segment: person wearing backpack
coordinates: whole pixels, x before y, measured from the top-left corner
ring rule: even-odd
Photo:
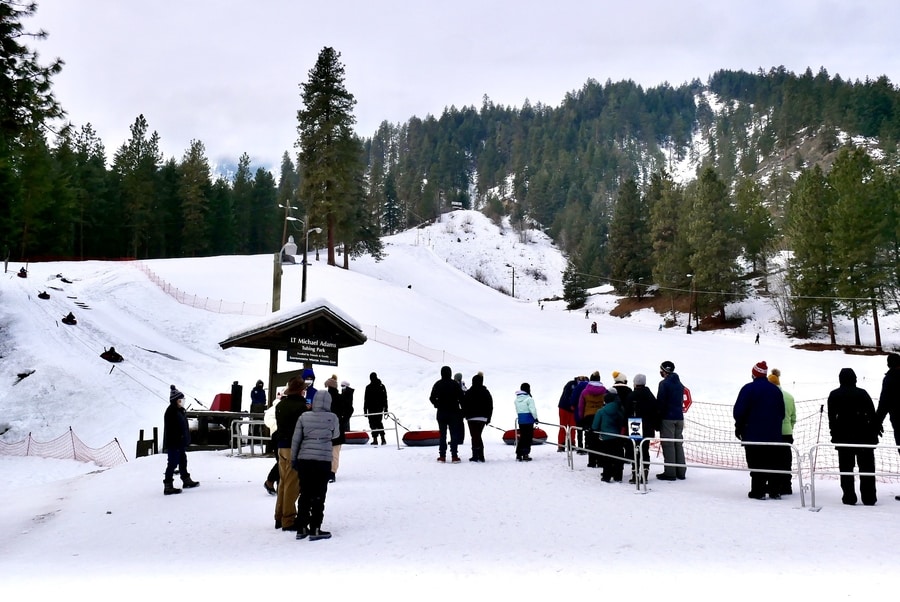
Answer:
[[[602,469],[601,480],[608,483],[612,481],[621,482],[623,478],[623,462],[621,458],[624,450],[622,434],[625,423],[625,417],[621,400],[615,389],[611,389],[606,392],[604,406],[596,412],[592,423],[592,429],[598,438],[598,451],[604,455],[599,455],[599,464]]]

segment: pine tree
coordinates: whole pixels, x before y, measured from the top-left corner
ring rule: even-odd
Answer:
[[[843,298],[842,304],[853,321],[855,344],[861,345],[858,319],[874,306],[877,291],[882,282],[882,274],[877,261],[878,249],[882,239],[887,210],[879,193],[882,176],[865,150],[860,148],[848,149],[844,148],[839,154],[827,179],[835,192],[835,202],[831,209],[830,216],[835,267],[837,271],[836,290],[838,296]],[[877,324],[877,313],[873,316]]]
[[[335,265],[335,246],[340,236],[345,242],[356,238],[344,227],[343,232],[337,229],[346,222],[347,216],[358,215],[358,176],[362,172],[361,145],[353,133],[354,118],[352,111],[356,101],[344,84],[344,66],[339,62],[340,54],[330,47],[325,47],[320,53],[306,83],[301,84],[303,108],[298,111],[298,141],[301,178],[301,196],[307,205],[310,222],[325,223],[328,265]]]
[[[789,312],[791,325],[798,336],[808,336],[814,322],[813,309],[820,308],[827,323],[832,345],[836,343],[833,323],[834,297],[837,273],[833,263],[832,224],[830,213],[835,201],[835,194],[819,165],[810,169],[802,171],[788,199],[785,227],[787,243],[793,252],[788,268],[788,282],[791,290],[793,307]]]
[[[726,186],[712,168],[707,168],[701,174],[696,187],[690,196],[690,206],[687,233],[687,242],[690,248],[690,265],[692,273],[692,286],[695,293],[695,305],[699,311],[703,308],[715,309],[719,314],[719,320],[726,321],[725,304],[735,298],[731,295],[739,290],[737,259],[741,246],[734,234],[737,219]]]
[[[571,310],[583,308],[587,299],[587,293],[584,284],[584,278],[579,279],[579,274],[574,263],[570,260],[567,265],[562,277],[563,289],[563,297],[567,304],[567,309]]]
[[[159,149],[159,135],[155,131],[148,135],[148,123],[143,115],[139,115],[130,127],[131,138],[123,144],[115,154],[113,168],[120,179],[120,190],[123,212],[121,225],[128,229],[130,250],[133,257],[147,256],[156,223],[153,214],[157,193],[158,170],[162,161],[162,155]]]
[[[644,202],[641,198],[636,183],[633,179],[628,179],[620,189],[613,213],[613,218],[610,225],[608,249],[610,270],[614,288],[621,294],[629,294],[633,292],[640,299],[652,276],[651,251],[649,240],[649,216]]]
[[[758,183],[749,179],[743,179],[736,184],[735,199],[737,218],[737,232],[745,254],[746,258],[751,261],[753,273],[757,273],[760,266],[766,272],[766,252],[775,237],[775,229],[770,212],[763,203],[763,195]]]
[[[251,234],[253,219],[252,195],[253,183],[253,177],[251,172],[249,155],[245,152],[239,157],[237,169],[233,177],[232,193],[232,207],[237,248],[238,253],[253,253],[252,247]],[[274,245],[275,241],[271,241],[270,247]]]
[[[647,192],[647,202],[650,209],[650,237],[652,252],[652,274],[654,282],[664,291],[669,293],[672,310],[672,321],[675,322],[675,298],[677,293],[688,290],[688,279],[686,275],[690,273],[689,254],[690,248],[687,243],[684,222],[686,218],[685,200],[683,190],[675,184],[669,175],[661,172],[655,172],[651,177],[650,185]]]
[[[30,152],[32,160],[48,148],[41,128],[47,121],[63,116],[63,111],[51,91],[51,79],[62,70],[63,62],[57,59],[48,65],[40,64],[38,54],[21,42],[25,38],[43,39],[48,35],[43,31],[32,33],[25,30],[21,21],[35,15],[37,3],[4,1],[0,4],[0,237],[7,249],[17,248],[18,252],[30,248],[29,231],[34,232],[35,224],[24,224],[16,221],[14,214],[24,215],[33,213],[32,209],[18,206],[30,193],[20,178],[24,164],[26,152]],[[34,193],[30,196],[35,199],[38,193]]]
[[[182,254],[191,257],[201,256],[209,250],[209,226],[208,222],[209,202],[210,170],[203,143],[198,140],[192,140],[189,148],[186,152],[180,165],[181,179],[179,191],[183,223],[181,241]]]

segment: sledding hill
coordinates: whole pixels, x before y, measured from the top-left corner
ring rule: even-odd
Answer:
[[[884,369],[884,358],[848,356],[838,352],[814,353],[795,350],[769,323],[751,320],[740,331],[686,334],[682,329],[656,330],[660,319],[649,310],[622,320],[606,314],[616,298],[600,291],[589,299],[590,320],[581,312],[566,312],[563,301],[540,304],[535,300],[556,295],[562,256],[537,234],[525,241],[511,232],[504,232],[477,213],[456,211],[439,224],[387,238],[385,259],[377,264],[369,256],[353,260],[349,271],[311,259],[308,269],[308,298],[325,297],[364,326],[370,342],[341,352],[338,368],[316,367],[320,382],[332,372],[351,382],[361,395],[371,371],[376,371],[388,387],[392,408],[409,429],[433,424],[433,411],[426,398],[443,362],[463,374],[467,383],[476,371],[485,371],[485,383],[495,396],[499,424],[512,425],[511,395],[524,380],[530,382],[542,419],[553,420],[560,389],[570,377],[598,370],[607,381],[612,370],[645,373],[654,384],[659,361],[671,358],[698,402],[730,404],[760,358],[783,370],[783,382],[799,400],[825,399],[841,367],[854,366],[862,384],[876,397]],[[0,282],[0,414],[6,441],[18,441],[30,432],[43,441],[58,436],[71,426],[87,445],[100,446],[117,437],[130,455],[138,430],[160,426],[169,384],[177,384],[194,406],[209,405],[217,392],[229,391],[234,380],[248,388],[267,373],[268,353],[250,350],[222,350],[218,344],[235,331],[264,320],[265,316],[216,313],[180,304],[129,262],[33,263],[28,280],[15,277],[16,264]],[[144,266],[181,291],[259,308],[271,302],[272,259],[270,255],[146,261]],[[301,265],[284,266],[282,306],[287,310],[300,299]],[[112,344],[126,359],[115,367],[99,358],[99,353]],[[495,290],[512,276],[516,267],[516,299]],[[765,305],[742,304],[745,316],[767,316]],[[80,321],[72,328],[57,321],[70,310]],[[539,268],[547,279],[523,277]],[[600,334],[589,334],[589,324],[597,320]],[[37,292],[48,289],[50,300],[37,299]],[[756,331],[763,332],[760,346],[752,343]],[[408,353],[418,347],[428,347],[429,354]],[[892,338],[897,328],[882,324]],[[63,274],[72,284],[61,283],[56,274]],[[20,383],[16,375],[34,370]],[[281,370],[296,368],[283,362]]]

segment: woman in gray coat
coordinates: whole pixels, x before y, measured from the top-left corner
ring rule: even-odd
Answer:
[[[300,492],[296,522],[297,530],[296,540],[303,539],[308,536],[310,540],[326,539],[331,537],[331,533],[321,529],[328,483],[331,474],[332,452],[332,440],[340,436],[339,418],[331,411],[331,396],[327,390],[318,390],[313,398],[311,410],[302,414],[297,422],[292,440],[291,453],[292,463],[299,476]]]

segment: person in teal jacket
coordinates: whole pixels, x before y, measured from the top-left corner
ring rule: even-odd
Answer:
[[[601,453],[600,460],[602,469],[601,480],[605,482],[622,482],[624,461],[622,459],[624,448],[623,444],[625,440],[621,436],[625,423],[625,418],[622,402],[615,389],[607,390],[604,406],[596,412],[592,426],[592,430],[599,433],[599,444]]]
[[[537,413],[534,400],[531,396],[530,384],[526,382],[521,384],[520,388],[516,393],[515,406],[519,428],[519,435],[516,447],[516,461],[531,461],[530,452],[532,446],[534,426],[538,421]]]

